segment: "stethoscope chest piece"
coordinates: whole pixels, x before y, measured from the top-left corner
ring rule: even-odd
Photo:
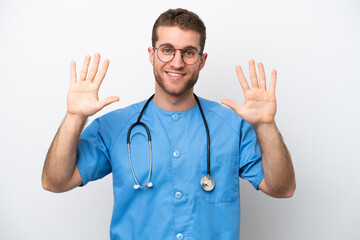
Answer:
[[[204,176],[201,180],[201,186],[205,192],[206,191],[209,192],[213,190],[215,186],[215,181],[213,179],[210,175],[208,175]]]

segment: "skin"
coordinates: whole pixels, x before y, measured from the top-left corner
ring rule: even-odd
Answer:
[[[196,104],[195,98],[193,96],[193,89],[199,75],[200,70],[204,67],[207,57],[206,53],[202,54],[198,62],[192,65],[187,65],[183,62],[180,51],[176,51],[175,57],[172,61],[165,63],[159,60],[154,49],[150,46],[148,49],[150,62],[153,66],[153,70],[156,81],[155,84],[155,92],[154,103],[162,109],[170,111],[181,111],[188,110]],[[157,31],[158,37],[155,47],[159,47],[161,45],[168,44],[177,49],[183,49],[187,47],[194,47],[200,51],[200,33],[190,30],[183,30],[177,27],[160,26]],[[172,76],[169,74],[181,74],[181,76]]]
[[[96,53],[90,70],[89,71],[90,56],[85,57],[79,78],[77,78],[76,71],[76,65],[74,61],[70,63],[70,83],[67,100],[67,113],[63,122],[53,140],[45,160],[42,177],[42,185],[44,189],[54,192],[64,192],[74,188],[82,184],[82,179],[76,166],[77,146],[82,130],[88,117],[101,110],[103,107],[119,100],[117,96],[108,97],[102,100],[98,99],[98,90],[104,78],[109,65],[109,59],[104,61],[100,70],[98,70],[100,59],[100,54]]]
[[[45,161],[42,178],[43,188],[54,192],[64,192],[82,184],[79,172],[76,166],[77,144],[82,130],[87,118],[100,110],[107,105],[119,100],[117,96],[108,97],[102,100],[98,100],[98,91],[108,69],[109,61],[105,60],[99,72],[100,54],[95,54],[93,63],[89,71],[90,55],[85,58],[79,79],[77,80],[75,62],[71,62],[70,73],[70,85],[67,102],[68,110],[66,116],[55,137],[50,147]],[[236,72],[245,97],[245,103],[241,106],[229,99],[225,99],[221,102],[234,110],[239,116],[254,126],[262,152],[264,178],[258,188],[272,197],[291,197],[295,189],[295,177],[290,155],[276,126],[274,120],[276,112],[276,99],[275,95],[276,77],[276,70],[272,72],[269,90],[267,90],[263,64],[258,63],[259,76],[258,80],[254,60],[250,60],[249,65],[252,90],[249,86],[240,66],[236,66]],[[200,70],[204,67],[208,55],[204,53],[195,65],[186,65],[182,60],[180,51],[176,51],[174,59],[167,63],[161,62],[157,57],[153,48],[149,46],[148,50],[150,63],[152,64],[155,78],[155,92],[154,103],[162,109],[172,111],[181,111],[191,109],[196,103],[193,93],[193,89],[199,75]],[[183,30],[177,27],[160,26],[158,30],[158,40],[154,46],[158,47],[162,44],[170,44],[178,50],[190,46],[200,49],[200,34],[191,30]]]
[[[273,197],[281,198],[293,196],[296,187],[295,176],[290,154],[283,140],[281,135],[276,126],[274,119],[277,109],[275,91],[277,75],[276,69],[272,71],[269,90],[266,89],[266,81],[264,67],[262,63],[258,63],[259,79],[258,81],[255,65],[255,61],[251,59],[249,62],[249,70],[252,89],[250,87],[243,73],[241,66],[236,66],[236,72],[245,97],[244,105],[241,106],[231,100],[227,99],[222,100],[222,103],[233,109],[236,113],[246,121],[253,124],[262,152],[262,161],[264,174],[264,178],[258,186],[263,192]]]

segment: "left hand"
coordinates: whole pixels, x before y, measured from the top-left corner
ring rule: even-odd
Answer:
[[[231,100],[227,99],[223,99],[221,102],[232,109],[241,117],[247,122],[254,125],[265,124],[273,123],[276,112],[276,100],[275,93],[276,79],[277,75],[276,70],[272,70],[271,79],[268,92],[266,86],[266,82],[264,68],[262,63],[258,63],[259,81],[256,73],[255,64],[255,60],[250,60],[249,63],[250,77],[252,88],[251,90],[240,66],[236,66],[236,71],[239,81],[244,93],[245,99],[243,106],[241,106]]]

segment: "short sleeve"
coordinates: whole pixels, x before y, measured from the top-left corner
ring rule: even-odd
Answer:
[[[239,173],[240,177],[247,180],[252,184],[254,188],[258,190],[258,186],[264,177],[261,158],[262,157],[260,148],[255,131],[252,125],[244,121],[243,121],[241,129],[240,142],[240,160]]]
[[[109,154],[100,130],[100,119],[95,119],[84,131],[81,136],[79,142],[78,146],[77,165],[83,184],[82,186],[86,185],[89,181],[93,181],[102,178],[108,174],[112,171],[111,167]]]

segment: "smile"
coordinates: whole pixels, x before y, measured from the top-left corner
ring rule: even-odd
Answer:
[[[169,72],[165,72],[169,75],[175,77],[180,77],[185,75],[186,74],[177,73]]]

